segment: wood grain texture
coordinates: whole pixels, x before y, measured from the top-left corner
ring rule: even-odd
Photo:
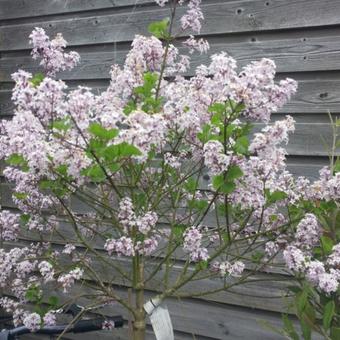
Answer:
[[[317,27],[325,25],[336,25],[340,23],[340,2],[332,0],[323,0],[321,7],[319,0],[274,0],[268,1],[258,0],[246,1],[245,0],[207,4],[203,4],[202,8],[206,22],[202,28],[202,34],[218,34],[261,31],[268,30],[297,28],[304,27]],[[130,7],[126,13],[108,14],[70,19],[49,21],[39,22],[39,26],[45,28],[49,34],[62,32],[71,45],[81,45],[127,41],[132,40],[135,34],[146,34],[148,25],[151,21],[160,20],[169,15],[168,10],[156,8],[147,10],[139,9],[132,11]],[[27,37],[36,25],[34,22],[18,25],[5,25],[0,27],[0,50],[9,50],[24,49],[29,47]],[[179,7],[178,12],[179,16],[184,13],[184,9]]]
[[[3,20],[33,17],[47,15],[81,12],[107,9],[118,9],[119,7],[138,6],[145,4],[154,4],[154,1],[150,0],[70,0],[72,1],[64,0],[57,0],[59,1],[51,0],[22,0],[18,1],[8,0],[0,0],[0,21]]]
[[[340,70],[340,36],[333,36],[318,38],[303,38],[303,31],[300,38],[289,39],[286,35],[286,39],[268,40],[258,40],[253,42],[240,40],[239,42],[225,43],[223,37],[214,40],[208,55],[195,53],[191,57],[191,68],[187,75],[192,75],[196,67],[201,64],[205,64],[209,63],[210,55],[224,51],[234,57],[238,62],[239,67],[242,67],[254,60],[258,60],[265,57],[273,59],[277,66],[277,72],[296,72],[319,71]],[[108,79],[110,67],[112,64],[116,63],[121,65],[124,61],[127,50],[116,49],[113,44],[111,47],[107,47],[102,51],[94,46],[87,52],[80,51],[81,61],[80,65],[71,71],[59,73],[59,76],[63,79]],[[7,55],[4,51],[0,66],[0,79],[3,81],[10,81],[10,75],[19,68],[23,68],[28,71],[35,73],[42,69],[38,65],[30,56],[19,56]],[[186,50],[180,51],[186,54]]]

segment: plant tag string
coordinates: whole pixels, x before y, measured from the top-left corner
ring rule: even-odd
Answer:
[[[157,340],[174,340],[173,328],[169,312],[167,306],[158,298],[153,298],[144,304],[144,309],[149,316],[155,335]]]

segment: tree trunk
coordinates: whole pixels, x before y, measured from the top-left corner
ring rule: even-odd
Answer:
[[[137,261],[136,272],[137,282],[135,287],[136,301],[135,317],[133,327],[133,340],[145,340],[145,334],[146,324],[145,320],[146,318],[146,314],[144,308],[144,263],[142,258],[138,256]]]
[[[137,311],[135,319],[133,326],[133,340],[145,340],[145,330],[146,326],[145,319],[145,315],[144,311]]]

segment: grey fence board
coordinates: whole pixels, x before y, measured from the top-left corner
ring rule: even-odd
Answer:
[[[188,73],[189,76],[198,65],[208,63],[211,54],[226,51],[238,61],[239,68],[254,60],[258,60],[265,57],[273,59],[277,66],[277,72],[289,72],[324,71],[340,69],[340,58],[333,58],[340,53],[340,33],[339,36],[332,36],[320,38],[311,38],[305,41],[301,38],[277,40],[270,40],[251,42],[243,42],[223,43],[223,37],[211,44],[211,49],[209,55],[204,55],[194,54],[191,59],[191,69]],[[127,50],[116,50],[112,44],[111,51],[107,51],[91,52],[81,52],[81,64],[70,72],[64,72],[59,75],[64,79],[108,79],[110,67],[113,63],[123,64]],[[15,56],[3,54],[0,67],[0,79],[6,81],[10,81],[10,74],[14,72],[20,67],[24,67],[25,69],[34,73],[39,70],[39,65],[29,56]]]
[[[240,1],[202,5],[206,20],[206,24],[202,28],[202,34],[220,34],[240,32],[246,32],[305,27],[317,27],[325,25],[335,25],[340,24],[340,1],[324,0],[321,7],[319,0],[282,0],[272,1],[254,0],[252,1]],[[132,40],[135,34],[146,34],[148,25],[151,21],[164,19],[168,14],[167,9],[156,9],[143,11],[139,10],[134,11],[130,10],[126,13],[122,13],[83,18],[79,18],[41,22],[38,24],[50,33],[62,32],[71,45],[81,45],[127,41]],[[27,37],[36,24],[28,24],[0,26],[0,50],[12,50],[29,48]],[[183,13],[183,9],[179,9],[178,14]]]
[[[146,4],[154,4],[154,1],[150,0],[76,0],[66,1],[44,0],[23,0],[19,1],[7,0],[0,0],[0,21],[9,19],[33,17],[46,15],[57,14],[80,12],[102,9],[116,9],[123,6],[132,6]]]

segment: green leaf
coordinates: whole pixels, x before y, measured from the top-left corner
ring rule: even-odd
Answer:
[[[183,224],[177,224],[175,225],[174,225],[172,229],[173,233],[176,238],[181,239],[187,227],[187,225]]]
[[[26,299],[30,302],[39,302],[41,299],[42,293],[38,286],[34,285],[31,285],[27,290],[25,295]]]
[[[217,113],[221,115],[226,111],[226,105],[223,103],[215,103],[213,104],[208,107],[208,111],[212,113]]]
[[[225,181],[223,175],[217,175],[215,176],[214,176],[212,181],[213,187],[214,189],[226,194],[228,194],[235,190],[236,186],[234,182],[230,181]]]
[[[43,73],[36,73],[32,78],[30,81],[30,82],[34,87],[38,87],[42,81],[43,81],[45,77]]]
[[[235,165],[231,165],[233,166],[230,166],[227,172],[226,179],[228,181],[232,181],[239,178],[243,176],[243,173],[239,166]]]
[[[6,163],[12,166],[17,166],[21,168],[25,172],[29,170],[28,163],[24,158],[22,155],[15,153],[11,155],[6,159]]]
[[[198,139],[203,143],[205,143],[209,141],[211,137],[211,129],[210,125],[206,124],[202,126],[202,131],[198,133],[197,134]]]
[[[249,140],[247,136],[240,136],[236,141],[234,147],[235,151],[239,154],[246,155],[250,152],[248,151],[249,145]]]
[[[295,330],[294,326],[292,322],[285,313],[282,317],[283,323],[284,325],[284,329],[289,336],[294,340],[299,340],[299,338],[298,334]]]
[[[224,183],[220,188],[220,191],[225,194],[229,194],[235,190],[236,188],[236,186],[234,182],[228,182]]]
[[[22,214],[20,217],[20,221],[22,225],[26,225],[29,221],[31,217],[29,214]]]
[[[70,121],[68,117],[67,117],[63,119],[54,120],[50,127],[50,128],[65,132],[69,130],[71,126],[71,125]]]
[[[53,307],[57,307],[59,302],[59,300],[57,296],[50,296],[48,299],[48,303],[53,309]]]
[[[214,189],[217,190],[221,187],[224,182],[224,180],[223,175],[217,175],[213,177],[212,184]]]
[[[101,124],[97,123],[93,123],[89,126],[88,130],[91,134],[101,139],[106,140],[110,140],[114,138],[119,135],[119,130],[117,129],[108,129],[104,128]]]
[[[334,245],[334,243],[332,239],[324,235],[324,236],[321,237],[321,242],[322,248],[325,254],[327,255],[331,253]]]
[[[106,176],[104,172],[100,166],[98,165],[94,165],[92,166],[87,168],[82,171],[82,175],[84,175],[88,177],[94,182],[103,182],[106,178]]]
[[[195,266],[197,270],[203,270],[208,268],[208,261],[198,261],[200,262],[196,263],[196,266]]]
[[[340,339],[340,327],[331,327],[330,333],[331,337],[332,340],[335,340]]]
[[[197,187],[197,180],[196,180],[192,177],[190,178],[185,182],[184,187],[189,193],[194,193],[196,191]]]
[[[149,32],[156,37],[160,39],[165,39],[169,37],[168,28],[170,22],[170,18],[166,18],[160,21],[156,21],[149,24],[148,29]]]
[[[304,289],[296,295],[295,302],[297,310],[298,315],[301,315],[305,309],[307,303],[308,293],[307,289],[306,288]]]
[[[135,102],[131,100],[126,104],[126,105],[123,110],[123,111],[126,115],[130,115],[129,114],[137,109],[137,106]]]
[[[13,193],[13,196],[20,200],[23,200],[27,198],[29,196],[27,195],[29,194],[20,192],[17,192]]]
[[[304,340],[311,340],[312,329],[311,328],[309,324],[302,319],[301,318],[300,323],[302,332]]]
[[[259,251],[255,251],[257,252],[254,252],[251,256],[253,262],[258,264],[262,262],[260,261],[264,258],[265,254],[266,253]]]
[[[270,193],[269,189],[267,192],[266,190],[267,203],[268,205],[272,204],[276,202],[287,198],[287,194],[286,193],[281,191],[277,191]]]
[[[331,300],[326,304],[324,308],[323,319],[323,326],[326,331],[329,329],[333,318],[335,314],[335,304],[333,300]]]
[[[141,155],[141,151],[136,147],[132,145],[125,142],[108,146],[103,152],[105,159],[110,160],[117,158],[121,158]]]
[[[199,211],[203,211],[207,208],[208,204],[209,203],[205,200],[191,200],[188,202],[189,208],[198,210]]]
[[[58,174],[64,177],[67,177],[68,175],[68,166],[65,164],[61,164],[63,165],[60,165],[55,169]]]
[[[143,77],[144,82],[142,86],[139,86],[134,89],[134,93],[141,96],[145,99],[145,98],[149,98],[153,95],[152,90],[156,87],[158,79],[158,75],[155,73],[150,72],[146,72]]]
[[[333,173],[337,173],[340,172],[340,159],[337,159],[334,165],[333,171],[335,172]]]

